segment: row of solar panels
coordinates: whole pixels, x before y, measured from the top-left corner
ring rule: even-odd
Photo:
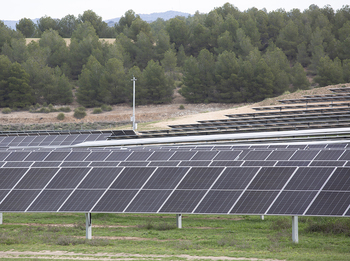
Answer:
[[[349,168],[337,167],[318,168],[310,167],[192,167],[133,167],[101,168],[56,168],[0,169],[0,212],[92,212],[99,213],[103,212],[116,213],[179,213],[283,215],[338,216],[350,216],[349,205],[350,207]]]
[[[350,96],[328,96],[324,95],[326,96],[311,97],[307,97],[296,99],[286,99],[280,100],[278,101],[284,104],[288,104],[305,103],[312,103],[327,102],[332,101],[330,102],[337,101],[348,101],[350,100]]]

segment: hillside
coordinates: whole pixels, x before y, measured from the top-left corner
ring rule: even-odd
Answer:
[[[224,119],[227,114],[254,112],[253,107],[278,104],[278,100],[283,99],[289,99],[300,98],[304,95],[326,94],[331,93],[328,88],[337,87],[350,87],[350,83],[300,91],[265,100],[254,104],[186,104],[182,96],[176,94],[172,104],[160,105],[148,105],[136,107],[136,121],[139,123],[150,123],[145,125],[139,125],[139,129],[164,129],[170,124],[180,124],[195,123],[199,120],[220,119]],[[132,116],[132,107],[127,104],[113,106],[112,111],[99,114],[92,114],[93,109],[88,109],[86,117],[80,120],[73,117],[73,111],[65,114],[65,119],[61,121],[57,120],[58,112],[48,113],[33,113],[20,111],[7,114],[1,114],[0,121],[0,125],[21,125],[24,129],[26,125],[37,124],[44,124],[48,125],[58,123],[83,123],[104,122],[109,123],[113,122],[123,126],[122,129],[131,129],[130,117]],[[178,108],[182,103],[185,109],[181,110]],[[72,110],[75,107],[71,106]]]

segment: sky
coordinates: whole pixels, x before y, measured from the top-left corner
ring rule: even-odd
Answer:
[[[3,0],[1,4],[0,13],[0,20],[19,20],[23,18],[28,18],[33,19],[47,16],[60,19],[69,14],[77,16],[87,10],[92,10],[104,20],[112,19],[123,16],[125,12],[131,9],[137,14],[146,14],[169,11],[178,11],[193,14],[197,11],[201,13],[207,13],[217,7],[222,7],[227,1],[242,11],[244,11],[250,8],[255,7],[259,9],[266,8],[268,12],[281,8],[287,11],[297,8],[302,11],[306,9],[312,4],[322,7],[329,4],[334,10],[338,10],[344,5],[349,4],[349,2],[344,0],[316,0],[312,1],[308,0],[296,0],[292,1],[278,0],[270,0],[266,1],[250,0],[239,1],[217,0],[214,1],[204,0],[126,0],[122,1],[118,0],[58,0],[54,1],[50,0],[15,0],[13,1]]]

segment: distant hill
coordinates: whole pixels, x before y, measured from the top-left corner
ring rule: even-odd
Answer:
[[[151,22],[155,21],[159,18],[166,20],[168,20],[177,16],[184,16],[186,17],[192,14],[182,12],[174,11],[167,11],[165,12],[154,13],[148,14],[139,14],[142,20],[146,21],[147,22]],[[2,20],[4,23],[6,25],[12,29],[16,30],[16,23],[20,22],[19,21],[9,20]],[[112,26],[120,20],[120,17],[116,18],[110,19],[107,20],[103,20],[110,26]],[[39,19],[37,17],[36,19],[32,19],[35,24],[36,24]]]
[[[192,14],[182,12],[174,11],[167,11],[165,12],[154,13],[148,14],[138,14],[142,20],[146,21],[147,22],[151,22],[155,21],[159,18],[160,18],[166,21],[177,16],[184,16],[186,17]],[[109,19],[104,21],[110,26],[113,26],[114,24],[119,22],[120,18],[119,16],[119,18]]]

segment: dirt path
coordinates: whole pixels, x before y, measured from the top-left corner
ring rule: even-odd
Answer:
[[[282,260],[270,259],[244,258],[238,258],[222,256],[218,257],[212,256],[201,256],[179,255],[143,255],[137,254],[115,253],[117,254],[105,253],[89,254],[77,253],[62,251],[44,251],[36,252],[32,251],[20,252],[12,250],[10,251],[0,252],[0,258],[22,258],[27,260],[32,258],[49,259],[72,260],[117,260],[128,260],[126,261],[137,260],[175,260],[179,258],[187,260],[232,260],[259,261],[257,260],[266,261],[280,261]]]

